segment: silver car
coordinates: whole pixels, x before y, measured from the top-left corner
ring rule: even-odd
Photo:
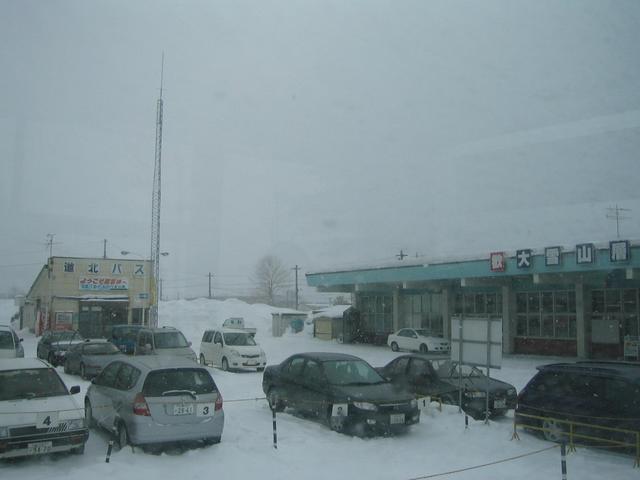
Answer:
[[[68,374],[78,374],[85,379],[95,377],[108,364],[117,359],[126,358],[116,346],[105,340],[89,340],[73,346],[67,351],[64,361],[64,372]]]
[[[0,358],[20,358],[24,357],[24,350],[22,344],[22,339],[18,337],[14,330],[9,325],[0,325]]]
[[[125,444],[148,446],[170,443],[199,441],[205,444],[220,443],[224,424],[223,399],[209,371],[187,359],[159,356],[145,356],[117,360],[106,366],[98,376],[94,378],[85,398],[85,412],[88,426],[100,426],[114,433],[121,449]]]

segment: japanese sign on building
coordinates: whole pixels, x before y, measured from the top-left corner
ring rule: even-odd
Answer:
[[[611,241],[609,245],[610,253],[610,262],[627,262],[630,258],[630,242],[626,240],[620,240],[616,241]]]
[[[88,273],[97,274],[100,272],[100,267],[98,263],[90,263],[88,266],[87,271]]]
[[[71,273],[73,273],[75,270],[75,263],[70,261],[65,261],[63,266],[64,272]]]
[[[134,275],[139,276],[144,276],[144,264],[135,264],[134,273]]]
[[[122,264],[120,263],[114,263],[112,266],[112,274],[118,275],[122,274]]]
[[[532,249],[522,249],[516,251],[516,266],[521,269],[530,268],[532,263]]]
[[[561,265],[561,250],[562,250],[560,246],[556,246],[550,247],[545,248],[545,266],[557,266]]]
[[[492,252],[490,255],[490,266],[492,272],[505,272],[505,256],[504,252]]]
[[[576,245],[576,264],[593,264],[595,261],[595,249],[594,244],[588,243],[586,244],[582,244]]]
[[[89,290],[94,291],[99,290],[103,291],[114,290],[128,290],[128,282],[126,278],[91,277],[84,277],[79,280],[79,290]]]

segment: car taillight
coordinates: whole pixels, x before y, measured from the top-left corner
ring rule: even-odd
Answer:
[[[138,393],[134,399],[133,410],[134,415],[146,416],[151,416],[148,406],[144,397],[142,393]]]
[[[218,396],[215,402],[215,409],[213,410],[217,411],[221,410],[223,406],[223,400],[222,396],[218,391]]]

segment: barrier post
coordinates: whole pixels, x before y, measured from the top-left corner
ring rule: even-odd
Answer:
[[[277,449],[277,438],[276,419],[276,411],[275,407],[273,408],[272,409],[273,429],[273,443],[274,449]]]
[[[465,412],[465,429],[466,431],[469,427],[468,415]]]
[[[514,412],[513,431],[512,437],[511,440],[517,439],[515,440],[520,440],[519,436],[517,432],[517,422],[515,412]]]
[[[634,464],[634,468],[640,467],[640,432],[636,432],[636,456]]]
[[[567,480],[567,476],[566,457],[566,443],[563,441],[561,444],[561,462],[562,480]]]
[[[574,426],[573,422],[569,422],[569,452],[575,452],[576,448],[573,440],[574,430]]]
[[[105,463],[109,463],[110,462],[110,458],[112,451],[114,443],[114,441],[113,440],[109,440],[106,457],[105,462]]]

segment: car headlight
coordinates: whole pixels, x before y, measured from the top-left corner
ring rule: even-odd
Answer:
[[[230,355],[234,356],[238,356],[239,354],[239,352],[238,351],[234,349],[230,349],[229,351]]]
[[[482,391],[465,391],[465,396],[466,396],[470,398],[486,398],[486,392]]]
[[[0,427],[0,438],[7,438],[9,435],[9,431],[8,427]]]
[[[353,402],[353,405],[357,408],[362,410],[375,411],[377,410],[377,406],[375,404],[367,402]]]
[[[67,424],[67,429],[70,430],[80,429],[84,428],[84,419],[73,419],[75,420],[70,420],[66,422]]]
[[[516,394],[516,389],[514,388],[512,388],[507,390],[507,395],[511,396],[515,396]]]

